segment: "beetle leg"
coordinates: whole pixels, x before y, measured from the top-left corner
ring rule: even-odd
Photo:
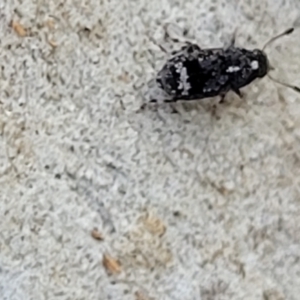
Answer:
[[[234,47],[235,45],[236,36],[236,32],[235,32],[232,37],[231,39],[230,46],[230,47]]]
[[[174,103],[178,101],[174,99],[173,99],[165,99],[164,102],[167,103]]]
[[[191,53],[195,51],[199,51],[202,49],[196,44],[194,44],[188,41],[187,42],[186,40],[185,45],[182,46],[179,51],[177,50],[171,52],[172,55],[176,55],[178,53],[182,53],[182,51],[188,51],[186,52]]]
[[[237,34],[237,30],[236,28],[232,36],[229,46],[229,48],[235,47],[236,36]]]
[[[168,50],[165,48],[160,44],[150,35],[148,35],[149,40],[154,44],[161,49],[161,51],[165,52],[164,53],[168,54]]]
[[[175,101],[170,104],[170,106],[172,115],[173,114],[180,114],[180,113],[177,108],[176,108],[174,104],[175,102]]]
[[[241,100],[243,97],[243,95],[239,89],[233,89],[234,93],[238,95]]]
[[[220,99],[218,103],[221,104],[225,102],[225,98],[226,94],[224,93],[220,95]]]

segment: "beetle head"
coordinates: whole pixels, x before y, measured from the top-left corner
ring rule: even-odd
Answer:
[[[257,69],[258,74],[257,76],[261,78],[267,75],[269,71],[273,69],[270,65],[269,61],[266,54],[261,50],[257,49],[256,49],[253,51],[254,59],[252,62],[252,66],[253,70]]]

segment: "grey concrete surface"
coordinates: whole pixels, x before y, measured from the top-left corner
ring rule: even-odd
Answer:
[[[212,108],[215,99],[175,105],[180,114],[172,114],[166,106],[136,112],[143,101],[141,91],[166,59],[166,55],[153,43],[152,39],[170,48],[178,46],[163,40],[163,26],[168,22],[187,32],[186,38],[197,42],[203,47],[218,47],[227,43],[237,28],[237,45],[249,48],[261,47],[269,38],[291,26],[296,26],[295,34],[278,41],[267,50],[277,79],[300,85],[300,4],[298,0],[209,1],[135,0],[4,1],[0,2],[0,296],[4,300],[50,299],[125,300],[225,300],[229,299],[298,300],[300,296],[300,150],[300,95],[265,78],[243,89],[244,101],[231,93],[213,115]],[[104,254],[116,260],[112,275],[103,265]],[[94,227],[104,236],[102,241],[90,237]]]

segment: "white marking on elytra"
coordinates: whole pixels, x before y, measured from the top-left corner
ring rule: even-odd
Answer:
[[[177,73],[181,73],[182,68],[183,66],[182,62],[179,62],[175,64],[176,72]]]
[[[188,77],[187,70],[184,66],[181,70],[180,75],[180,81],[178,87],[179,90],[183,90],[182,93],[182,95],[186,95],[190,94],[188,92],[191,87],[190,83],[188,81],[189,75]]]
[[[259,65],[258,61],[255,60],[251,62],[251,66],[252,70],[257,70],[259,67]]]
[[[227,73],[231,73],[236,72],[240,70],[240,67],[238,66],[231,66],[229,67],[228,67],[226,71]]]

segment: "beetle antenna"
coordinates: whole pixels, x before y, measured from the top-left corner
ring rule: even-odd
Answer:
[[[291,34],[294,30],[294,28],[290,28],[288,29],[282,33],[270,39],[264,46],[262,50],[263,51],[264,51],[266,47],[279,38],[283,37],[283,36]]]
[[[267,74],[270,79],[275,82],[283,86],[293,89],[295,91],[300,93],[300,87],[288,84],[284,82],[278,80],[274,78],[268,73],[269,74]]]
[[[264,51],[266,47],[279,38],[283,37],[283,36],[291,34],[294,30],[294,28],[290,28],[288,29],[282,33],[270,39],[264,46],[262,50],[263,51]],[[278,84],[279,84],[286,87],[293,89],[295,91],[300,93],[300,87],[292,85],[289,84],[281,81],[272,77],[269,73],[267,74],[270,79]],[[269,70],[273,70],[274,68],[270,66],[269,69]]]

